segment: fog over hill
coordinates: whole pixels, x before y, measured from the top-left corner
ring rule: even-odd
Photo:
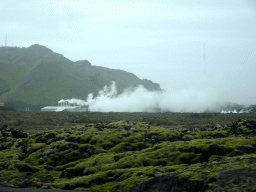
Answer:
[[[141,80],[134,74],[121,70],[97,66],[93,66],[89,61],[85,60],[74,62],[55,52],[41,45],[36,44],[27,48],[7,47],[0,47],[0,101],[4,101],[7,106],[13,107],[22,110],[29,108],[33,110],[39,110],[43,107],[50,105],[55,105],[62,99],[81,105],[86,105],[89,111],[112,112],[165,112],[169,111],[174,112],[204,112],[239,111],[248,112],[248,106],[229,103],[220,99],[218,93],[218,87],[210,82],[206,77],[200,77],[192,86],[176,91],[166,91],[160,88],[160,85],[149,80],[145,79]]]

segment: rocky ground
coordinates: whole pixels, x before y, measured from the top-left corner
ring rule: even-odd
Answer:
[[[2,126],[0,138],[0,186],[5,187],[76,190],[105,191],[122,191],[133,192],[146,191],[150,192],[185,191],[256,191],[256,121],[240,119],[227,126],[216,125],[212,128],[166,128],[138,122],[121,121],[109,123],[87,124],[74,126],[69,128],[47,131],[31,135],[6,125]]]

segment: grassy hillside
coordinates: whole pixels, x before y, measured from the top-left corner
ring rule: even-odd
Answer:
[[[28,48],[6,47],[0,47],[0,101],[4,101],[9,106],[24,110],[24,106],[39,110],[42,106],[51,105],[56,105],[60,99],[69,99],[73,97],[82,99],[86,99],[87,95],[92,92],[96,93],[106,85],[110,85],[115,80],[119,93],[125,88],[132,86],[134,87],[140,84],[144,85],[148,90],[161,90],[159,84],[153,83],[147,79],[142,80],[133,74],[125,71],[106,68],[105,67],[93,66],[86,60],[73,62],[61,55],[56,53],[45,47],[40,45],[33,45]]]

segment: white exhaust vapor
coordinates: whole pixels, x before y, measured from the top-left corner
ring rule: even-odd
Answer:
[[[76,99],[75,98],[68,100],[60,100],[59,104],[65,102],[69,105],[86,106],[88,109],[88,111],[97,112],[164,112],[168,111],[175,112],[202,112],[214,109],[214,105],[211,99],[209,98],[213,98],[213,94],[209,92],[205,91],[196,91],[189,89],[174,93],[165,92],[161,91],[149,91],[140,85],[134,89],[131,87],[124,90],[122,94],[117,94],[116,82],[115,84],[114,80],[110,86],[104,86],[104,88],[98,92],[98,95],[94,98],[92,93],[89,94],[86,100]]]
[[[247,113],[251,112],[251,110],[247,110],[243,109],[239,111],[238,112],[235,108],[233,111],[229,110],[228,111],[226,110],[222,110],[221,112],[222,114],[231,113]]]

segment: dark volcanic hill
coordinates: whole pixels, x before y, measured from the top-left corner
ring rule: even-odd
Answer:
[[[143,81],[133,74],[122,70],[111,69],[104,67],[92,66],[90,62],[86,60],[84,60],[73,62],[66,58],[61,54],[55,53],[51,50],[43,46],[35,44],[27,48],[7,47],[0,47],[0,101],[4,101],[5,105],[21,109],[29,108],[39,110],[42,106],[51,105],[56,105],[60,99],[68,99],[73,97],[75,98],[86,99],[87,95],[92,92],[95,93],[106,85],[110,85],[112,81],[115,81],[117,86],[118,92],[121,93],[123,89],[132,86],[134,87],[141,84],[149,90],[161,90],[160,85],[144,78]]]

